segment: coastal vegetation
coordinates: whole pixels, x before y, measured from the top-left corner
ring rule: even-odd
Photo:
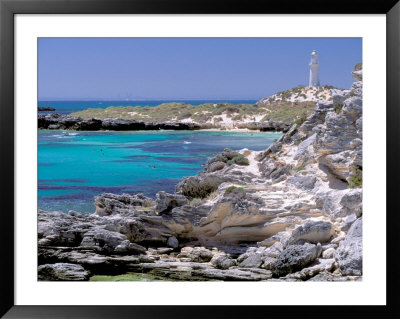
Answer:
[[[331,90],[336,88],[330,85],[325,85],[323,86],[313,87],[303,86],[299,86],[286,90],[278,92],[271,96],[260,99],[257,103],[257,105],[266,105],[275,103],[280,102],[284,103],[287,102],[314,102],[320,100],[325,100],[332,101],[332,95]]]
[[[334,112],[335,110],[336,114],[340,114],[342,110],[343,106],[343,104],[337,104],[334,108]]]
[[[84,119],[97,118],[97,119],[116,118],[149,122],[164,122],[169,121],[184,122],[189,121],[197,123],[216,123],[227,121],[237,122],[252,121],[281,121],[289,124],[304,114],[307,116],[311,114],[315,108],[316,103],[312,101],[306,102],[278,102],[263,106],[254,104],[209,103],[198,105],[194,105],[182,103],[164,103],[154,107],[146,106],[113,106],[106,108],[89,108],[83,111],[72,113],[71,116],[80,117]]]
[[[225,194],[228,194],[234,192],[234,191],[239,192],[245,192],[244,188],[242,187],[231,186],[229,187],[225,190]]]
[[[350,188],[357,188],[362,187],[362,168],[359,166],[353,166],[351,170],[351,175],[348,186]]]

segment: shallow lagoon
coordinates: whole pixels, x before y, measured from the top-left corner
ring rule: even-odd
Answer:
[[[156,193],[161,190],[173,192],[175,186],[183,176],[191,176],[203,170],[202,164],[209,158],[226,148],[237,150],[245,148],[256,150],[266,149],[274,140],[280,137],[282,133],[266,132],[189,131],[145,131],[123,132],[79,132],[55,130],[38,130],[38,205],[39,209],[64,211],[75,210],[91,214],[95,209],[93,202],[94,196],[104,192],[120,193],[143,193],[147,196],[154,198]]]

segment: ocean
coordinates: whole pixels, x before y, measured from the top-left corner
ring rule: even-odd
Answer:
[[[93,213],[95,209],[94,202],[94,196],[104,192],[133,194],[138,193],[154,198],[157,192],[161,190],[173,192],[176,184],[185,176],[192,176],[204,169],[202,165],[209,158],[226,148],[237,150],[245,148],[253,150],[264,150],[276,139],[280,137],[282,133],[266,132],[234,132],[220,131],[216,132],[206,131],[165,131],[93,132],[50,130],[38,130],[38,208],[46,210],[56,210],[66,212],[74,210],[86,213]]]
[[[187,104],[198,105],[206,103],[220,103],[245,104],[254,104],[258,101],[254,100],[183,100],[179,101],[173,100],[156,100],[152,101],[39,101],[38,104],[39,107],[52,107],[56,109],[53,113],[67,114],[84,110],[90,108],[106,108],[110,106],[149,106],[153,107],[163,103],[178,102],[186,103]],[[44,111],[40,113],[49,113],[49,111]]]

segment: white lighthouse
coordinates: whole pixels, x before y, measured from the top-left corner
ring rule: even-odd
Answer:
[[[311,60],[309,65],[310,67],[310,71],[309,86],[312,87],[318,86],[320,85],[319,76],[319,69],[318,56],[316,51],[314,49],[311,54]]]

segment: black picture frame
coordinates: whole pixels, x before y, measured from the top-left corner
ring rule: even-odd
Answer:
[[[235,2],[202,0],[203,1],[160,0],[0,0],[0,134],[1,166],[0,174],[3,187],[1,194],[2,207],[0,221],[1,225],[0,240],[2,246],[0,268],[0,315],[7,318],[176,318],[189,316],[193,318],[226,317],[244,317],[249,315],[282,316],[308,316],[313,313],[329,317],[347,318],[367,314],[375,318],[390,318],[399,317],[396,292],[400,277],[395,274],[396,243],[400,242],[394,231],[399,222],[396,198],[399,174],[399,151],[397,146],[400,129],[398,122],[400,118],[400,84],[399,80],[400,34],[400,3],[396,0],[358,0],[258,1]],[[29,306],[15,305],[14,270],[14,123],[14,18],[15,14],[40,14],[58,14],[149,14],[282,14],[385,14],[387,19],[387,62],[386,141],[387,151],[386,156],[387,196],[386,210],[387,226],[387,278],[381,278],[387,282],[387,306],[311,306],[286,306],[282,307],[274,306]]]

